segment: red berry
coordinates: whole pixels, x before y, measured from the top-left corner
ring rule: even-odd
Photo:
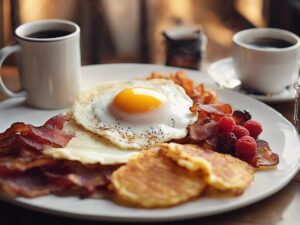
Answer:
[[[257,146],[256,142],[254,138],[250,136],[244,136],[237,140],[235,147],[236,155],[240,158],[249,161],[256,155],[256,150]]]
[[[220,130],[225,132],[228,133],[226,132],[231,132],[233,130],[235,126],[235,122],[232,117],[228,116],[223,116],[219,121],[219,126]]]
[[[244,136],[249,136],[250,134],[248,130],[244,127],[239,125],[236,125],[232,132],[234,133],[237,139],[239,139]]]
[[[224,153],[230,154],[234,155],[235,151],[235,144],[237,140],[235,136],[232,132],[227,132],[229,133],[220,133],[218,134],[217,151]]]
[[[255,138],[256,139],[260,133],[261,133],[263,129],[262,130],[262,125],[258,122],[254,120],[250,119],[252,120],[248,120],[244,125],[244,126],[249,132],[251,137]]]

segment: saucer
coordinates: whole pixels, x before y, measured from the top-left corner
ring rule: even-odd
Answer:
[[[218,84],[221,88],[234,90],[248,95],[262,101],[267,102],[280,102],[291,101],[295,99],[296,93],[292,84],[288,86],[282,91],[278,93],[272,94],[261,94],[249,92],[245,90],[241,89],[241,82],[238,77],[233,66],[233,60],[230,56],[230,58],[221,59],[211,64],[208,69],[208,73],[212,80]]]

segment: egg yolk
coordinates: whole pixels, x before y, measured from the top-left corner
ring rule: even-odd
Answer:
[[[137,113],[143,113],[148,112],[154,110],[158,108],[165,102],[166,102],[166,96],[153,89],[145,88],[134,87],[136,88],[131,88],[125,89],[118,93],[115,97],[113,103],[116,107],[122,111],[130,114]]]

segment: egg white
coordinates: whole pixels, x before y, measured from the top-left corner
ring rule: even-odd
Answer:
[[[44,150],[44,154],[52,157],[58,159],[74,160],[79,161],[84,164],[90,164],[99,163],[103,165],[120,164],[125,163],[131,158],[137,155],[140,152],[136,150],[125,150],[118,147],[114,145],[106,139],[92,133],[77,125],[75,121],[72,120],[65,123],[63,130],[70,133],[75,135],[64,148],[48,148]]]
[[[121,148],[144,149],[159,143],[163,143],[171,140],[183,138],[187,135],[187,127],[197,121],[197,114],[189,110],[193,103],[189,96],[187,96],[183,88],[169,80],[159,79],[151,80],[132,80],[116,81],[103,83],[95,87],[80,94],[75,101],[72,110],[75,121],[86,129],[92,132],[108,139],[113,143]],[[148,88],[156,90],[167,97],[168,101],[158,109],[149,112],[138,114],[122,114],[122,118],[119,118],[112,112],[111,107],[115,96],[121,91],[127,88],[133,88],[131,87]]]

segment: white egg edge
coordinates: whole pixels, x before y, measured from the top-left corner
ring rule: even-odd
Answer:
[[[106,133],[102,132],[102,130],[96,130],[86,127],[84,123],[89,123],[93,120],[95,124],[99,121],[91,114],[89,120],[81,121],[80,116],[83,112],[87,111],[85,107],[80,107],[82,103],[88,102],[92,102],[92,100],[96,97],[97,91],[101,86],[102,90],[107,88],[111,89],[117,84],[123,83],[123,84],[127,83],[132,84],[130,83],[136,84],[133,82],[142,82],[148,80],[139,80],[135,79],[133,80],[118,80],[101,83],[95,86],[80,93],[77,97],[72,107],[73,119],[79,124],[84,127],[88,130],[109,140],[116,145],[118,145],[118,142],[111,138],[107,137]],[[176,84],[173,80],[159,79],[153,79],[148,81],[152,83],[162,84],[171,84],[179,90],[184,98],[185,98],[190,102],[192,107],[193,102],[191,98],[187,95],[185,91],[181,86]],[[126,144],[121,148],[131,149],[129,148],[137,149],[141,149],[142,147],[136,144],[128,144],[124,143]],[[194,116],[191,111],[191,116],[189,125],[194,124],[198,119],[198,114],[196,111]],[[179,139],[185,137],[188,132],[187,129],[183,136],[176,137],[165,141],[169,141],[173,139]],[[91,111],[92,104],[90,104],[89,107]],[[85,110],[79,110],[80,108]]]

